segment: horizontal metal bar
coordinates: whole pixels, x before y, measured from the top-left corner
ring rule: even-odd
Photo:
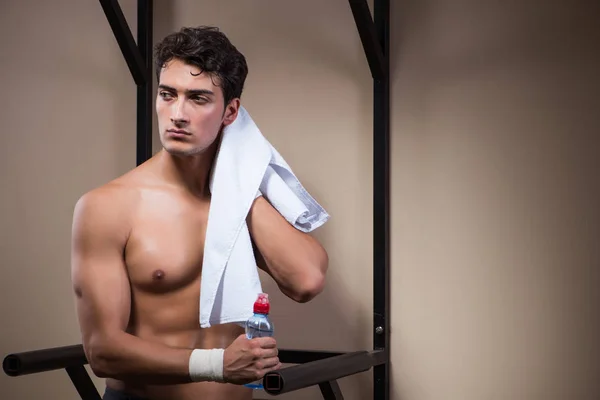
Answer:
[[[297,364],[301,364],[320,360],[341,355],[346,353],[342,352],[334,352],[322,351],[304,350],[280,349],[278,352],[278,357],[281,363]]]
[[[358,31],[373,78],[377,80],[383,79],[387,73],[387,69],[384,60],[383,50],[377,36],[373,19],[366,0],[348,0]]]
[[[80,343],[79,345],[75,345],[60,347],[10,354],[5,357],[3,361],[3,369],[6,374],[10,376],[17,376],[37,373],[84,365],[88,363],[83,347]]]
[[[73,366],[84,365],[88,363],[82,344],[60,347],[10,354],[6,356],[3,362],[3,368],[6,374],[10,376],[16,376],[29,374],[65,368]],[[297,364],[312,362],[341,355],[346,353],[340,352],[317,351],[309,350],[279,349],[279,358],[282,363]]]
[[[137,85],[142,85],[149,80],[149,78],[142,55],[139,50],[119,4],[118,0],[99,0],[108,21],[126,62],[132,75],[134,80]]]
[[[386,362],[383,351],[378,350],[374,351],[361,351],[348,353],[320,360],[289,367],[267,373],[263,378],[263,386],[266,392],[272,395],[277,395],[316,385],[325,382],[333,381],[340,378],[366,371],[374,366],[382,364]]]

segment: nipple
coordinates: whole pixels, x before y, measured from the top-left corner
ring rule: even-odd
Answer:
[[[163,279],[165,274],[162,270],[159,269],[155,271],[154,272],[152,276],[153,280],[161,280]]]

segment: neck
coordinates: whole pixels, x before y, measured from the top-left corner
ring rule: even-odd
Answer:
[[[217,146],[211,145],[207,150],[199,154],[187,156],[170,154],[164,149],[160,151],[157,158],[157,162],[160,173],[165,180],[171,184],[182,187],[194,195],[202,198],[208,196],[209,190],[209,178],[216,151]]]

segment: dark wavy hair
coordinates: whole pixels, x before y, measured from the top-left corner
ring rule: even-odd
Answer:
[[[234,98],[240,98],[248,72],[246,59],[229,40],[217,27],[204,26],[184,27],[177,32],[171,33],[156,45],[154,51],[157,81],[160,77],[160,73],[164,65],[173,59],[178,59],[188,64],[196,66],[203,72],[210,74],[212,78],[217,78],[215,85],[221,87],[226,105]]]

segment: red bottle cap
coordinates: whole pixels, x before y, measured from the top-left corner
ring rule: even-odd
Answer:
[[[270,304],[268,298],[268,294],[262,293],[260,293],[257,299],[254,304],[254,313],[267,314],[269,313],[270,309]]]

